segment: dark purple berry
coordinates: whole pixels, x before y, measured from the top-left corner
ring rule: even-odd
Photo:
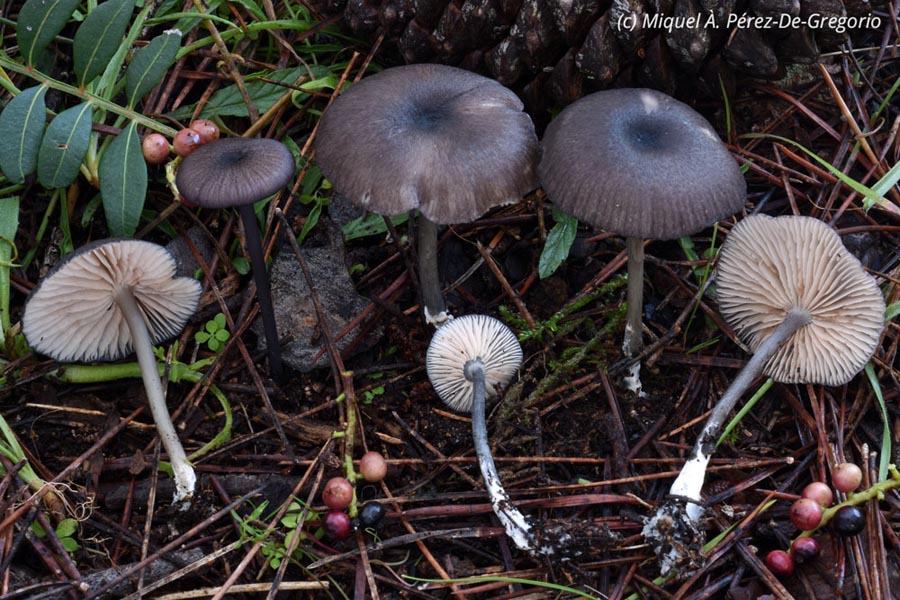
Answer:
[[[846,506],[839,509],[835,514],[832,521],[835,531],[840,537],[848,537],[856,535],[862,532],[865,527],[865,516],[863,512],[859,507],[853,506]]]
[[[383,518],[386,512],[382,504],[375,502],[369,502],[360,509],[359,516],[360,524],[364,527],[377,527]]]

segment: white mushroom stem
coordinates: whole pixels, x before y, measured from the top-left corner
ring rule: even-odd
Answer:
[[[784,319],[779,325],[762,343],[745,366],[739,373],[713,409],[702,431],[696,441],[690,457],[673,483],[669,493],[686,501],[686,512],[689,519],[695,524],[699,522],[704,510],[700,502],[703,483],[707,466],[716,446],[719,432],[738,401],[762,372],[767,362],[794,333],[811,322],[811,316],[807,311],[795,308],[788,311]]]
[[[643,349],[642,334],[644,260],[644,247],[642,238],[628,237],[626,241],[627,255],[627,297],[626,321],[623,345],[623,352],[626,358],[633,358],[639,355]],[[640,380],[640,360],[629,368],[624,380],[627,388],[634,393],[640,393],[642,386]]]
[[[503,526],[507,534],[518,548],[533,554],[540,554],[538,544],[530,519],[519,511],[514,505],[503,487],[493,459],[488,440],[485,414],[486,390],[484,364],[479,357],[464,363],[464,377],[473,384],[472,428],[474,446],[485,485],[489,494],[493,510]]]
[[[441,289],[438,267],[437,246],[437,224],[420,214],[418,221],[417,241],[418,245],[418,263],[419,281],[423,304],[423,310],[426,323],[438,326],[449,318]]]
[[[196,483],[196,475],[180,442],[166,405],[165,398],[157,367],[147,326],[141,311],[134,297],[130,286],[122,286],[116,294],[115,299],[130,329],[134,348],[141,370],[149,405],[162,443],[169,457],[176,487],[174,499],[175,504],[192,497]]]

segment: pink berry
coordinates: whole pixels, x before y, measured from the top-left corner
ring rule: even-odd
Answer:
[[[189,124],[189,128],[197,132],[200,137],[202,144],[218,139],[220,135],[219,127],[212,121],[205,119],[198,119],[193,121]]]
[[[782,550],[773,550],[766,555],[765,560],[766,565],[776,576],[789,576],[793,574],[794,568],[794,561],[788,553]]]
[[[820,553],[820,545],[816,540],[810,537],[797,538],[791,545],[790,554],[797,563],[804,563],[812,560]]]
[[[802,497],[811,499],[815,501],[821,506],[825,508],[829,507],[832,503],[833,499],[833,495],[832,491],[828,485],[822,482],[812,482],[805,487],[801,494]]]
[[[325,505],[331,509],[341,511],[347,508],[352,501],[354,493],[352,484],[345,477],[334,477],[327,482],[322,492],[322,499]]]
[[[197,132],[190,128],[186,128],[179,131],[175,136],[173,140],[173,150],[178,156],[185,157],[202,144],[200,136]]]
[[[144,138],[142,142],[142,150],[145,161],[149,164],[157,165],[165,162],[168,158],[170,151],[170,146],[166,137],[158,133],[151,133]]]
[[[351,533],[351,522],[349,517],[344,511],[330,511],[325,515],[324,528],[327,534],[332,537],[339,540],[346,538]]]
[[[852,492],[858,488],[862,482],[863,473],[860,467],[853,463],[846,462],[838,465],[833,469],[832,476],[833,485],[838,491],[846,493]]]
[[[385,477],[387,472],[387,463],[385,459],[379,452],[373,451],[368,451],[360,458],[360,471],[366,481],[374,483],[382,481]]]
[[[792,505],[790,511],[790,518],[792,523],[800,530],[814,530],[820,525],[823,514],[823,509],[815,500],[808,498],[801,498]]]

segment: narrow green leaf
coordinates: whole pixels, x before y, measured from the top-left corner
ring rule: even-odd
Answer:
[[[255,80],[248,78],[245,88],[257,109],[261,112],[268,110],[289,88],[279,84],[293,84],[303,75],[311,72],[316,82],[324,83],[330,72],[327,67],[320,65],[311,65],[310,69],[299,67],[274,71],[262,74],[266,81]],[[203,118],[223,117],[228,116],[246,117],[248,113],[247,106],[237,86],[233,84],[215,91],[210,97],[199,116]],[[168,115],[179,120],[190,118],[193,114],[195,107],[191,105],[182,107]]]
[[[79,4],[81,0],[27,0],[20,10],[16,26],[17,40],[23,61],[29,65],[33,65],[39,56],[56,36],[60,33]]]
[[[46,188],[62,188],[72,183],[78,175],[80,166],[88,150],[91,130],[91,118],[92,112],[90,104],[82,103],[66,110],[55,117],[48,126],[39,150],[37,172],[39,182]]]
[[[94,9],[77,30],[73,44],[73,64],[80,86],[84,86],[102,73],[118,49],[127,30],[134,7],[134,0],[108,0]]]
[[[133,107],[137,101],[153,89],[162,79],[165,73],[174,61],[176,54],[181,43],[181,31],[174,29],[164,32],[155,38],[145,47],[137,51],[126,71],[125,77],[126,83],[126,95],[129,107]]]
[[[0,169],[12,183],[22,183],[27,175],[31,174],[36,168],[39,148],[46,120],[45,96],[47,88],[43,86],[36,86],[24,90],[12,99],[0,115],[0,157]]]
[[[14,239],[18,227],[19,197],[9,197],[0,199],[0,339],[5,338],[5,332],[9,330],[11,323],[9,311],[10,293],[10,270],[15,252]]]
[[[137,228],[144,203],[147,186],[147,171],[135,122],[131,122],[108,146],[101,159],[99,166],[100,187],[108,229],[112,237],[130,237]]]
[[[541,279],[548,277],[554,273],[562,262],[567,258],[576,236],[578,223],[576,219],[554,208],[553,213],[555,224],[549,232],[542,252],[539,259],[538,272]]]

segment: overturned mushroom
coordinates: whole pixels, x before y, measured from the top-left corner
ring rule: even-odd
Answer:
[[[210,142],[196,149],[184,159],[177,172],[176,181],[177,188],[187,201],[205,208],[220,208],[237,207],[243,226],[265,335],[270,371],[274,381],[282,384],[283,372],[281,352],[263,249],[253,204],[279,191],[290,181],[295,172],[295,162],[290,150],[282,143],[271,139],[225,138]]]
[[[485,409],[486,396],[495,396],[515,375],[522,361],[522,350],[514,334],[499,320],[483,315],[464,315],[447,322],[436,330],[426,354],[426,365],[429,378],[441,400],[454,410],[471,412],[474,447],[494,512],[517,547],[533,554],[542,553],[532,522],[513,505],[500,480],[488,443]]]
[[[22,320],[22,331],[32,348],[60,362],[112,361],[136,352],[153,418],[172,467],[176,488],[174,503],[190,498],[195,488],[196,476],[180,442],[168,411],[152,347],[178,334],[198,306],[201,289],[197,280],[175,276],[176,264],[172,255],[162,247],[149,242],[122,239],[97,242],[84,246],[56,265],[33,291],[27,302]]]
[[[690,107],[660,92],[648,89],[612,89],[585,96],[562,111],[548,127],[542,142],[538,173],[540,182],[550,199],[562,210],[585,222],[626,237],[628,260],[627,314],[623,350],[627,358],[637,357],[642,349],[643,239],[668,240],[692,234],[742,209],[747,187],[737,163],[707,121]],[[640,391],[639,362],[635,364],[626,380],[630,389]]]
[[[690,457],[669,490],[672,496],[645,525],[644,536],[656,542],[663,573],[681,570],[690,554],[695,556],[703,539],[698,526],[704,509],[700,501],[706,468],[716,445],[720,430],[738,400],[762,372],[780,383],[810,383],[834,386],[843,385],[863,368],[876,349],[883,328],[885,304],[879,287],[831,228],[815,218],[792,216],[774,218],[761,215],[746,217],[730,232],[721,250],[717,273],[717,298],[725,320],[754,353],[715,406],[693,447]]]
[[[494,206],[518,202],[535,184],[534,166],[537,150],[537,140],[532,122],[515,93],[493,80],[458,68],[435,64],[417,64],[388,69],[359,81],[334,101],[320,119],[315,142],[317,164],[339,193],[356,204],[386,217],[417,209],[420,213],[418,237],[419,277],[426,321],[438,324],[447,318],[437,267],[437,225],[473,221]]]

